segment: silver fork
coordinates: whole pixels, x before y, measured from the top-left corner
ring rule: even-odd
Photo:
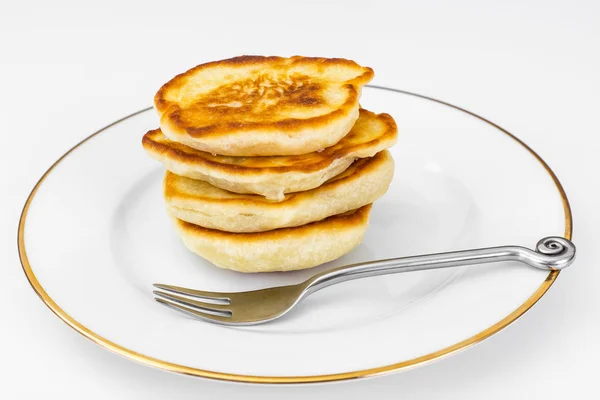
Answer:
[[[387,274],[508,261],[517,261],[536,268],[549,271],[560,270],[571,265],[575,258],[576,248],[572,242],[562,237],[546,237],[538,242],[535,251],[519,246],[503,246],[374,261],[344,266],[322,272],[299,284],[242,292],[217,292],[203,291],[162,284],[155,284],[155,300],[169,307],[205,321],[226,325],[239,326],[260,324],[274,320],[286,314],[303,299],[317,291],[332,285],[350,280]]]

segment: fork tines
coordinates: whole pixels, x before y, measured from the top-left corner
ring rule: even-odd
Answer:
[[[193,317],[209,320],[216,320],[226,322],[232,315],[229,305],[231,304],[230,298],[221,293],[202,291],[162,284],[156,284],[152,285],[157,289],[153,291],[156,301],[164,305]]]

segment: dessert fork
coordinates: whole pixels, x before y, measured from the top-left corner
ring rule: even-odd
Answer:
[[[521,246],[503,246],[380,260],[343,266],[319,273],[299,284],[283,286],[243,292],[214,292],[197,290],[162,284],[154,284],[155,300],[168,307],[205,321],[224,325],[239,326],[260,324],[280,318],[291,310],[303,299],[319,290],[335,284],[355,279],[396,273],[509,261],[516,261],[535,268],[551,271],[560,270],[571,265],[575,258],[576,248],[572,242],[562,237],[545,237],[538,242],[535,251]]]

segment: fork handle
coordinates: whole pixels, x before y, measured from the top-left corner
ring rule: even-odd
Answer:
[[[562,237],[547,237],[542,239],[537,243],[535,251],[519,246],[505,246],[475,249],[390,259],[354,264],[337,268],[317,274],[305,282],[306,286],[305,295],[310,294],[329,286],[350,280],[382,275],[424,270],[455,267],[461,266],[508,261],[517,261],[538,269],[551,271],[560,270],[571,265],[575,258],[576,248],[572,242]]]

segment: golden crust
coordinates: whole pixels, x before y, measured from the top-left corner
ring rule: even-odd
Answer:
[[[328,179],[342,172],[357,158],[370,157],[378,152],[395,144],[397,137],[397,127],[392,117],[387,114],[377,114],[361,109],[359,117],[351,131],[338,143],[319,152],[293,156],[237,157],[213,155],[167,139],[159,130],[150,131],[142,139],[143,146],[152,157],[162,162],[168,169],[177,174],[191,178],[207,181],[220,188],[238,193],[252,193],[264,195],[271,199],[281,200],[284,193],[288,193],[307,190],[317,187]]]
[[[182,240],[188,249],[220,267],[243,272],[263,272],[286,271],[310,268],[338,258],[350,251],[361,242],[367,228],[371,204],[355,210],[333,216],[320,221],[297,227],[277,229],[271,231],[255,233],[232,233],[205,228],[174,218],[174,224]]]
[[[161,128],[167,137],[201,150],[224,155],[248,156],[301,154],[327,147],[335,143],[348,132],[357,116],[358,102],[362,86],[372,79],[373,71],[350,60],[302,57],[298,56],[289,58],[275,57],[244,56],[200,65],[176,77],[161,87],[154,99],[155,107],[161,118]]]
[[[347,170],[317,188],[307,191],[289,194],[280,202],[269,201],[262,196],[247,194],[237,194],[214,187],[208,183],[183,177],[167,172],[164,181],[164,195],[169,213],[184,221],[208,228],[231,232],[260,232],[279,228],[299,226],[351,210],[372,203],[384,194],[392,179],[394,171],[394,162],[388,151],[384,150],[373,157],[361,159],[352,164]]]

